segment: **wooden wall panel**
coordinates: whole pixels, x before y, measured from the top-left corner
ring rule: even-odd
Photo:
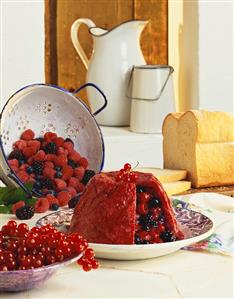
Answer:
[[[86,70],[72,44],[70,36],[70,29],[73,22],[79,18],[89,18],[93,20],[96,25],[105,28],[110,29],[123,22],[132,19],[149,19],[150,23],[146,27],[142,35],[141,42],[142,51],[148,64],[167,64],[167,12],[168,0],[56,0],[45,0],[45,22],[46,44],[45,48],[46,78],[46,82],[57,84],[68,89],[75,89],[85,82]],[[79,34],[79,38],[86,53],[90,58],[92,51],[92,40],[89,34],[86,26],[81,26]],[[83,91],[79,96],[87,102],[86,95]]]
[[[148,64],[168,64],[168,0],[134,0],[134,19],[146,19],[151,20],[145,29],[142,34],[141,42],[141,46],[145,59]]]

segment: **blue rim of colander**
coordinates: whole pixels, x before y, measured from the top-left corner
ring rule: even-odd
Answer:
[[[0,131],[1,133],[2,116],[4,111],[6,107],[10,102],[14,96],[23,90],[31,87],[38,86],[46,86],[54,88],[62,91],[70,95],[84,107],[93,119],[99,132],[101,138],[102,150],[103,156],[102,154],[102,159],[99,171],[99,174],[103,168],[104,164],[105,156],[105,147],[104,142],[103,135],[99,126],[94,116],[101,112],[107,105],[107,100],[104,93],[103,93],[99,87],[92,83],[87,83],[83,85],[77,89],[73,92],[71,92],[66,89],[53,84],[41,83],[33,83],[35,84],[30,84],[23,87],[18,90],[13,94],[10,97],[4,105],[0,113]],[[89,109],[87,105],[82,101],[81,102],[80,98],[75,96],[80,90],[89,86],[91,86],[95,88],[101,93],[104,98],[105,103],[102,107],[92,114]],[[2,136],[0,133],[0,147],[3,154],[4,159],[10,171],[10,174],[8,174],[8,177],[14,180],[27,194],[31,195],[35,192],[30,192],[25,186],[24,184],[18,177],[11,168],[7,160],[2,141]],[[3,183],[7,184],[5,183],[3,179]],[[35,195],[38,196],[38,194]]]

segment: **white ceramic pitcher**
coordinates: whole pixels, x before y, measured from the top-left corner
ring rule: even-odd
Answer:
[[[91,82],[97,85],[103,90],[107,97],[108,105],[96,118],[99,124],[110,126],[122,126],[129,125],[130,119],[130,108],[131,102],[127,95],[127,87],[131,70],[133,65],[146,64],[140,46],[140,36],[143,29],[149,21],[138,20],[134,20],[123,23],[109,31],[105,29],[99,28],[89,19],[78,19],[73,24],[71,28],[71,38],[75,48],[87,70],[86,82]],[[89,31],[93,38],[93,53],[90,62],[79,42],[77,32],[81,24],[87,24]],[[92,90],[87,89],[88,97],[92,112],[96,110],[102,102],[102,98]]]

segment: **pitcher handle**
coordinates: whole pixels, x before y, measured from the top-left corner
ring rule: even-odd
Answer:
[[[84,65],[86,69],[88,69],[89,61],[79,41],[78,36],[78,31],[81,24],[84,24],[88,26],[88,28],[94,27],[96,26],[94,22],[91,20],[87,18],[81,18],[79,19],[78,19],[72,24],[71,29],[71,38],[73,45],[74,46]]]
[[[83,85],[73,92],[71,93],[74,94],[74,95],[78,93],[83,89],[90,86],[91,87],[95,88],[103,97],[104,98],[104,102],[103,106],[98,109],[98,110],[93,113],[93,116],[95,116],[100,113],[103,109],[105,109],[108,103],[106,97],[104,93],[98,86],[93,83],[87,83]]]

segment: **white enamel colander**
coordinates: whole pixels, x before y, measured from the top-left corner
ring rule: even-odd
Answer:
[[[81,155],[87,158],[89,162],[89,169],[93,170],[97,173],[102,170],[104,162],[104,144],[102,134],[98,125],[94,117],[106,107],[107,103],[106,97],[100,89],[95,85],[91,83],[87,83],[74,92],[71,93],[65,89],[55,86],[43,84],[35,84],[24,87],[13,94],[3,108],[0,117],[0,178],[6,185],[11,186],[21,185],[25,189],[24,185],[11,169],[7,161],[7,157],[12,150],[13,143],[17,141],[24,130],[29,128],[33,130],[38,138],[47,131],[54,132],[65,138],[72,138],[75,148],[79,151]],[[92,114],[84,103],[74,95],[86,87],[91,87],[97,89],[104,99],[104,103],[102,107]]]

